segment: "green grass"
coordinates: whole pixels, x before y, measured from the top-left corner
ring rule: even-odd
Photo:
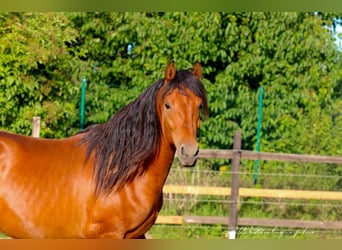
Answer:
[[[317,230],[313,229],[300,229],[277,228],[255,227],[239,227],[237,230],[237,238],[240,239],[342,239],[342,231]],[[209,226],[193,225],[154,225],[148,233],[146,238],[157,239],[228,239],[228,228],[218,225]]]
[[[177,225],[154,225],[147,234],[147,238],[158,239],[222,239],[226,238],[225,234],[226,230],[220,225],[215,225],[202,227],[201,225],[181,225],[183,226]]]
[[[6,235],[0,232],[0,239],[8,238]]]

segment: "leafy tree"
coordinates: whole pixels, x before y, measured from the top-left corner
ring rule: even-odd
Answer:
[[[200,61],[204,67],[204,73],[208,75],[217,70],[214,66],[210,66],[211,56],[216,53],[214,43],[219,43],[213,33],[220,30],[219,15],[218,13],[122,13],[73,13],[69,15],[74,24],[74,29],[78,28],[80,36],[75,45],[79,50],[84,52],[82,59],[85,63],[85,71],[88,75],[89,83],[87,95],[87,108],[88,114],[87,119],[89,123],[107,120],[110,115],[136,97],[146,87],[163,76],[164,69],[170,59],[175,59],[178,68],[190,68],[195,61]]]
[[[162,77],[165,66],[170,59],[175,59],[178,68],[190,68],[195,61],[200,61],[204,69],[203,81],[207,88],[210,105],[210,119],[201,125],[200,140],[201,148],[232,148],[233,131],[242,129],[244,149],[253,149],[255,144],[257,114],[258,90],[261,85],[265,90],[262,129],[262,151],[272,151],[334,154],[340,147],[340,109],[341,91],[339,87],[341,76],[341,67],[340,53],[334,44],[332,33],[327,27],[339,22],[341,14],[335,13],[153,13],[81,13],[1,13],[1,85],[0,126],[16,132],[28,133],[33,115],[42,115],[44,137],[59,137],[69,135],[78,130],[78,110],[80,81],[82,76],[87,76],[86,113],[86,124],[105,122],[110,116],[136,97],[151,83]],[[333,138],[334,143],[330,143],[328,138]]]
[[[326,115],[328,120],[332,113],[339,116],[333,104],[340,96],[338,82],[341,74],[339,52],[333,42],[331,31],[325,27],[340,15],[330,13],[172,13],[73,13],[69,16],[80,35],[74,46],[83,54],[82,60],[87,63],[86,71],[89,77],[89,91],[87,95],[88,115],[88,123],[107,120],[110,115],[133,99],[148,85],[162,76],[164,67],[170,59],[175,59],[178,67],[187,69],[195,61],[200,61],[204,68],[204,83],[208,89],[210,105],[210,119],[201,127],[200,136],[202,147],[219,148],[231,148],[234,129],[243,129],[243,149],[253,149],[255,141],[257,114],[258,88],[262,85],[265,89],[264,110],[262,129],[263,133],[262,141],[263,150],[290,152],[304,152],[305,141],[299,143],[292,138],[286,138],[286,134],[292,135],[302,133],[303,129],[298,122],[301,118],[304,124],[313,115],[310,111]],[[331,136],[327,129],[325,138]],[[314,95],[316,104],[309,97]]]
[[[76,83],[72,73],[74,59],[70,56],[69,49],[66,44],[72,42],[76,37],[76,32],[70,28],[68,19],[62,13],[0,13],[0,127],[17,133],[30,134],[33,116],[38,115],[42,117],[42,124],[41,133],[43,137],[60,137],[70,133],[69,128],[75,121],[76,106],[73,99],[77,93]]]

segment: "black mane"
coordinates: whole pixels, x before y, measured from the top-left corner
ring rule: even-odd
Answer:
[[[176,88],[181,89],[187,88],[202,99],[204,112],[208,114],[208,107],[205,88],[200,81],[187,70],[182,70],[177,72],[175,78],[168,83],[164,85],[164,79],[160,79],[148,88],[135,100],[111,117],[111,119],[105,123],[92,126],[83,131],[85,135],[82,142],[87,145],[86,159],[88,160],[91,154],[95,153],[94,169],[95,187],[95,194],[99,194],[102,191],[110,191],[114,188],[120,189],[127,183],[132,181],[137,176],[142,174],[159,154],[159,147],[162,133],[156,107],[156,100],[159,90],[162,90],[162,97],[164,97]]]

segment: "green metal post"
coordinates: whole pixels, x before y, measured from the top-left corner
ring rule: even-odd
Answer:
[[[84,127],[85,113],[85,99],[86,83],[86,78],[85,75],[82,79],[81,95],[80,112],[80,128],[82,131]]]
[[[258,111],[258,115],[257,132],[256,151],[259,152],[260,152],[260,139],[261,127],[262,115],[263,93],[264,91],[262,85],[259,89],[259,96]],[[256,185],[258,180],[258,168],[259,163],[258,158],[255,162],[254,179],[254,185]]]

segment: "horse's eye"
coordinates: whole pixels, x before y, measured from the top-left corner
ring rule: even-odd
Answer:
[[[171,107],[171,105],[169,103],[165,103],[165,107],[166,109],[170,109]]]
[[[203,108],[203,104],[201,103],[199,107],[200,110],[204,109]]]

